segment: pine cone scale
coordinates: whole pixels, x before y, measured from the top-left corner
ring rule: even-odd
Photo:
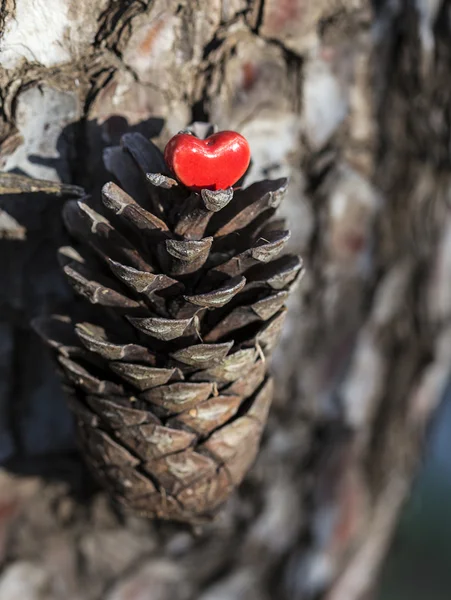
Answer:
[[[186,449],[191,446],[196,439],[196,435],[189,432],[153,424],[143,424],[114,430],[115,434],[121,442],[143,461],[154,460],[162,458],[166,456]]]
[[[233,346],[233,341],[217,344],[199,344],[193,345],[187,348],[183,348],[171,354],[173,358],[189,366],[200,368],[208,368],[223,360]]]
[[[174,413],[181,412],[206,400],[212,394],[216,394],[216,384],[208,382],[197,383],[189,382],[179,382],[151,389],[141,394],[140,398],[155,405],[160,406],[170,412]]]
[[[174,375],[176,371],[176,368],[169,369],[150,367],[133,363],[117,362],[112,362],[109,366],[111,370],[129,383],[130,383],[140,391],[143,391],[166,384]]]
[[[117,344],[110,341],[104,329],[89,323],[80,323],[75,325],[75,332],[80,340],[87,350],[107,360],[112,361],[120,360],[140,362],[156,366],[156,358],[155,354],[149,351],[149,349],[137,344],[132,343],[124,344]]]
[[[237,413],[242,400],[241,396],[234,395],[218,395],[220,396],[212,397],[189,410],[184,411],[176,416],[168,420],[168,425],[175,428],[186,427],[193,431],[200,436],[206,436],[225,423]]]
[[[110,427],[114,430],[129,427],[133,427],[137,425],[154,424],[160,424],[159,419],[147,410],[121,405],[121,397],[111,397],[108,399],[96,396],[87,396],[86,402],[91,410]]]

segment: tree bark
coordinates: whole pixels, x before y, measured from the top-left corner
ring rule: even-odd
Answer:
[[[7,172],[80,186],[95,194],[109,177],[102,165],[102,150],[132,129],[164,143],[192,120],[211,120],[221,129],[236,129],[248,138],[254,158],[249,180],[290,174],[291,182],[282,210],[293,232],[291,245],[306,261],[306,274],[292,300],[282,342],[273,363],[277,391],[260,456],[247,479],[213,524],[195,530],[118,515],[91,481],[74,446],[72,426],[51,361],[29,324],[34,315],[69,310],[75,300],[63,281],[56,262],[56,248],[67,242],[60,220],[61,206],[73,187],[30,190],[20,177],[0,178],[0,459],[5,467],[0,472],[0,597],[55,600],[250,600],[283,599],[367,600],[374,591],[377,574],[402,504],[409,491],[429,421],[441,399],[451,366],[451,263],[449,82],[451,50],[447,0],[402,1],[336,0],[126,0],[2,0],[0,18],[0,168]]]

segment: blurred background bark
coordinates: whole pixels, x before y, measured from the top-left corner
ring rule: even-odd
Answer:
[[[51,360],[29,324],[34,316],[69,306],[73,299],[58,270],[55,249],[66,241],[59,214],[65,195],[41,192],[17,193],[10,179],[0,179],[0,460],[4,466],[0,473],[0,599],[5,600],[285,600],[366,600],[374,595],[377,575],[421,455],[425,432],[448,382],[451,363],[450,73],[451,63],[450,2],[444,0],[183,0],[2,0],[0,11],[0,168],[4,171],[82,186],[94,194],[109,177],[102,165],[102,150],[132,129],[164,142],[193,120],[209,120],[222,129],[238,129],[250,142],[254,161],[248,181],[290,175],[290,187],[282,209],[293,232],[291,243],[306,261],[307,273],[292,300],[283,339],[272,367],[278,386],[261,453],[245,483],[213,524],[193,531],[176,525],[146,522],[116,514],[88,476],[74,446],[71,423]]]

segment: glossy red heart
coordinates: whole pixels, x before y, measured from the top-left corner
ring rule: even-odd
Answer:
[[[186,133],[180,133],[171,138],[165,148],[164,157],[167,165],[181,183],[194,190],[205,188],[212,190],[226,189],[236,183],[246,171],[250,161],[250,149],[248,143],[244,137],[234,131],[223,131],[212,135],[203,140]]]

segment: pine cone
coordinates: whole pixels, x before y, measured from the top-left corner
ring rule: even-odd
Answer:
[[[136,513],[150,517],[192,522],[210,518],[244,477],[255,458],[273,394],[272,379],[267,375],[268,359],[283,324],[287,294],[302,270],[299,258],[289,255],[278,257],[290,235],[280,220],[271,220],[285,192],[287,180],[261,181],[243,189],[191,192],[170,177],[160,149],[139,134],[125,134],[121,146],[108,149],[104,158],[108,169],[119,183],[107,182],[102,191],[102,208],[97,207],[93,199],[71,200],[64,206],[64,221],[77,246],[60,248],[60,258],[66,277],[77,293],[91,304],[89,319],[85,321],[58,315],[40,319],[35,327],[54,349],[77,426],[81,447],[93,471],[115,500]]]

